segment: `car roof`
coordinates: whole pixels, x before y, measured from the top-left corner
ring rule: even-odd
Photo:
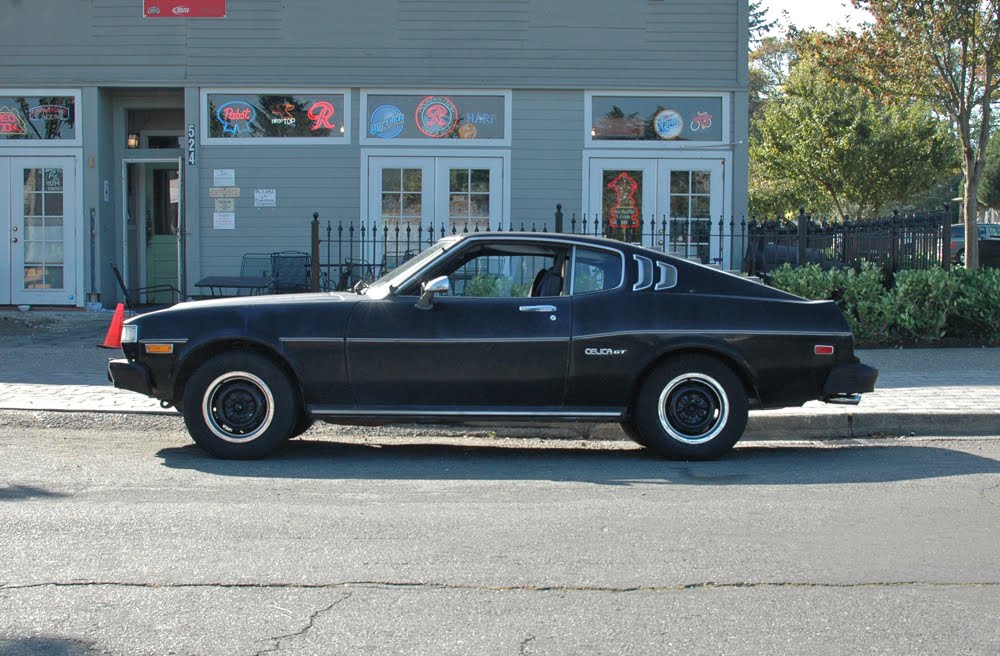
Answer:
[[[456,235],[460,238],[456,242],[471,240],[487,240],[508,238],[523,239],[528,239],[553,242],[569,242],[576,244],[589,245],[606,248],[611,248],[628,252],[639,250],[650,250],[644,247],[605,237],[572,233],[541,232],[531,231],[514,231],[502,232],[491,232],[464,233]],[[666,255],[657,251],[651,251],[659,255]]]

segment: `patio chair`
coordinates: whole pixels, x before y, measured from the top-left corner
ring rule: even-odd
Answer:
[[[271,253],[271,271],[273,278],[273,289],[275,293],[291,293],[309,291],[310,287],[309,269],[310,257],[308,253],[297,251],[283,251]]]
[[[173,304],[179,300],[181,295],[179,290],[172,285],[164,284],[142,287],[128,288],[120,271],[114,262],[110,262],[111,268],[123,295],[123,303],[127,312],[134,315],[138,307]],[[157,302],[149,303],[148,295],[167,293],[171,293],[171,301],[166,304]],[[147,302],[143,303],[143,296],[147,297]]]

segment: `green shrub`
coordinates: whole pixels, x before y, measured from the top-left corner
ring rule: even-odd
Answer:
[[[1000,269],[989,268],[971,271],[959,267],[952,274],[956,281],[956,293],[946,326],[948,336],[966,338],[977,341],[988,341],[1000,339]]]
[[[898,272],[895,277],[895,327],[898,337],[904,341],[921,341],[938,339],[946,336],[946,328],[949,314],[953,312],[954,302],[958,280],[949,272],[939,268],[927,270],[908,270]]]
[[[1000,340],[1000,269],[969,270],[958,268],[948,271],[938,268],[902,271],[895,275],[893,288],[886,290],[883,280],[883,271],[867,262],[860,271],[822,271],[816,264],[795,268],[786,265],[773,272],[772,283],[775,287],[806,298],[817,300],[836,300],[860,344],[870,344],[927,342],[947,338],[984,343]]]
[[[844,278],[844,288],[840,305],[857,339],[862,342],[875,343],[887,342],[890,338],[893,323],[894,305],[893,295],[886,290],[883,282],[884,278],[882,269],[871,263],[865,263],[860,272],[849,270]]]

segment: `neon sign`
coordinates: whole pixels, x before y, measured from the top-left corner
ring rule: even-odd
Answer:
[[[456,128],[458,121],[458,109],[451,99],[441,96],[428,96],[418,104],[415,115],[418,129],[427,136],[433,138],[441,138],[449,136]]]
[[[60,105],[48,104],[35,106],[29,109],[29,118],[34,121],[41,120],[60,120],[62,121],[69,120],[71,113],[70,108]]]
[[[712,125],[712,115],[708,112],[704,112],[698,111],[696,117],[692,121],[690,125],[690,129],[695,132],[702,129],[709,129]]]
[[[391,139],[399,136],[402,132],[405,126],[405,117],[401,110],[394,105],[386,104],[380,106],[372,112],[370,119],[370,135],[385,139]]]
[[[638,189],[638,182],[629,175],[627,171],[622,171],[619,175],[606,185],[607,189],[613,190],[616,195],[616,200],[609,217],[609,228],[639,228],[638,209],[635,202],[635,193]]]
[[[334,126],[330,121],[336,111],[332,103],[325,101],[318,101],[311,106],[307,112],[307,116],[313,123],[310,130],[315,131],[322,129],[335,130]]]
[[[233,101],[224,104],[218,108],[216,115],[218,119],[223,125],[223,133],[226,134],[238,135],[240,131],[239,123],[243,123],[248,124],[254,121],[256,117],[256,111],[252,106],[245,102],[239,101]]]
[[[0,134],[7,135],[24,135],[27,131],[24,123],[20,116],[16,111],[4,106],[0,106]]]
[[[684,126],[684,120],[680,113],[671,109],[664,109],[657,113],[654,119],[654,130],[658,136],[662,139],[668,140],[677,138],[683,132]]]
[[[271,113],[276,116],[270,120],[272,124],[281,124],[289,126],[295,125],[297,119],[292,115],[292,111],[297,107],[292,103],[281,103],[278,107],[271,110]]]

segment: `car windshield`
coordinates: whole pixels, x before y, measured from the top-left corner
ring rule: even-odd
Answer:
[[[375,298],[385,298],[398,286],[439,255],[453,246],[460,240],[461,236],[449,236],[440,240],[428,249],[402,264],[371,283],[367,288],[359,291]]]

